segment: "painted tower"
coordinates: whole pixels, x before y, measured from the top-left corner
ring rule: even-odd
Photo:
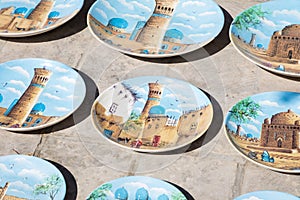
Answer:
[[[32,79],[30,84],[26,90],[15,105],[7,116],[13,118],[20,126],[25,121],[27,117],[30,113],[34,106],[36,104],[39,97],[46,85],[49,80],[49,79],[52,74],[52,72],[44,68],[35,68],[34,71],[34,76]]]
[[[41,28],[44,26],[48,19],[48,16],[52,9],[55,3],[55,0],[41,0],[37,6],[35,8],[29,15],[27,18],[33,20],[35,23],[35,27],[40,28]]]
[[[153,106],[161,104],[160,103],[161,97],[163,92],[163,88],[162,85],[157,82],[153,83],[148,83],[149,87],[148,98],[146,103],[141,114],[140,119],[145,120],[148,116],[150,110]]]
[[[178,0],[154,0],[156,1],[156,5],[152,15],[151,16],[144,27],[141,31],[137,38],[137,42],[140,42],[144,44],[149,52],[150,53],[158,53],[159,49],[160,49],[163,38],[168,27],[172,17],[174,13],[175,8],[178,4]]]
[[[0,200],[4,200],[5,196],[9,186],[9,182],[6,182],[5,186],[2,188],[0,188]]]

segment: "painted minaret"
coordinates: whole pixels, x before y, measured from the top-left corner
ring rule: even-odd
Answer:
[[[152,106],[159,105],[160,103],[161,97],[163,92],[163,88],[162,85],[156,82],[154,83],[148,83],[149,87],[148,98],[146,103],[141,114],[140,119],[145,120],[148,116],[149,110],[150,110]]]
[[[42,28],[45,24],[47,22],[48,16],[52,9],[55,3],[55,0],[41,0],[37,6],[35,8],[29,15],[27,18],[32,20],[35,22],[35,26],[38,28]]]
[[[49,80],[49,79],[52,74],[52,72],[44,68],[35,68],[34,71],[34,76],[32,79],[30,84],[26,90],[22,95],[16,104],[12,109],[7,116],[14,119],[17,123],[17,124],[22,125],[23,123],[24,122],[39,98],[39,97],[46,85]]]
[[[0,188],[0,200],[4,200],[5,198],[5,196],[9,186],[9,182],[6,182],[5,186],[2,188]]]
[[[150,53],[158,53],[158,51],[161,47],[162,41],[169,24],[174,13],[175,8],[178,4],[178,0],[154,0],[156,1],[156,5],[152,15],[151,16],[148,20],[138,36],[136,41],[139,42],[143,43],[149,52]]]

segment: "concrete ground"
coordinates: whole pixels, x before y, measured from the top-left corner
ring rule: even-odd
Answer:
[[[242,194],[257,190],[277,190],[300,196],[300,176],[293,174],[284,174],[260,167],[247,160],[238,153],[226,139],[223,123],[224,118],[230,107],[240,100],[256,93],[275,90],[300,91],[298,79],[278,76],[260,68],[243,57],[235,50],[228,37],[228,30],[232,19],[245,9],[264,0],[217,0],[225,15],[225,25],[219,36],[205,47],[183,56],[161,59],[146,59],[128,56],[109,48],[96,40],[89,31],[86,24],[86,15],[93,1],[86,1],[84,7],[78,15],[66,24],[50,32],[35,36],[23,38],[0,38],[0,62],[21,58],[36,57],[57,60],[77,69],[85,81],[87,88],[87,92],[83,105],[71,116],[55,126],[31,133],[16,133],[0,130],[0,155],[16,154],[15,150],[22,154],[30,154],[50,161],[58,167],[65,176],[68,186],[66,200],[85,199],[91,191],[103,183],[123,176],[134,175],[149,176],[162,179],[172,183],[183,189],[189,199],[222,200],[230,200]],[[213,122],[206,134],[188,147],[170,153],[153,154],[137,153],[117,147],[103,140],[92,125],[90,114],[91,105],[95,99],[104,89],[121,80],[142,75],[164,75],[185,80],[204,90],[210,95],[214,110],[214,117]]]

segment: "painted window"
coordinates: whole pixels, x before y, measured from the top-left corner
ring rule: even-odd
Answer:
[[[163,44],[161,48],[161,49],[165,49],[164,50],[168,49],[168,45],[167,44]]]
[[[27,116],[26,122],[31,122],[33,118],[30,116],[28,118]]]
[[[113,103],[112,102],[111,108],[110,106],[109,112],[113,113],[112,114],[116,112],[118,105],[119,104]]]
[[[24,123],[23,122],[22,127],[25,127],[29,124],[25,123]]]
[[[118,35],[116,36],[123,39],[126,38],[126,35],[120,34]]]
[[[182,47],[178,46],[175,46],[171,49],[175,51],[176,51],[180,49]]]
[[[41,120],[43,119],[39,118],[37,119],[36,119],[34,123],[37,124],[43,121]]]

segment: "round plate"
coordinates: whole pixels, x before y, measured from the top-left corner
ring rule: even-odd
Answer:
[[[296,0],[291,0],[287,1],[283,0],[277,0],[255,5],[256,6],[251,7],[240,14],[234,19],[230,29],[230,37],[233,44],[238,51],[249,60],[263,68],[272,72],[284,75],[298,77],[300,76],[300,50],[299,52],[300,44],[300,1]]]
[[[196,0],[198,1],[183,0],[161,1],[163,0],[136,2],[106,0],[104,1],[96,1],[89,11],[87,20],[89,28],[93,35],[102,42],[110,47],[125,53],[137,56],[146,57],[164,57],[173,56],[189,52],[201,47],[208,43],[216,37],[222,29],[224,22],[224,18],[223,13],[219,6],[212,0]]]
[[[242,155],[259,165],[276,171],[291,173],[300,173],[300,142],[299,144],[300,136],[299,130],[300,128],[300,93],[292,92],[267,92],[254,95],[246,98],[240,101],[231,108],[227,116],[225,123],[227,135],[229,140],[233,145]]]
[[[213,115],[213,110],[212,105],[208,98],[202,91],[188,83],[180,80],[159,76],[142,76],[117,83],[107,89],[98,97],[94,103],[91,111],[93,122],[97,130],[99,130],[104,137],[115,144],[138,151],[151,152],[167,151],[182,147],[194,141],[206,132],[211,122]]]
[[[79,11],[83,5],[83,0],[32,0],[28,1],[12,0],[2,0],[0,3],[0,36],[5,37],[19,37],[30,36],[46,32],[55,28],[63,24],[68,21],[76,15]]]
[[[299,200],[299,197],[294,196],[290,194],[276,191],[254,191],[256,192],[251,192],[240,196],[234,199],[235,200],[276,200]]]
[[[64,178],[61,173],[58,169],[48,162],[42,159],[33,156],[17,155],[11,155],[7,156],[0,156],[0,167],[1,171],[0,176],[0,191],[4,192],[4,199],[47,199],[60,200],[64,199],[66,192],[66,184]]]
[[[80,106],[84,99],[86,90],[84,81],[76,71],[69,67],[61,63],[54,61],[42,59],[19,59],[0,64],[0,128],[13,131],[27,131],[39,129],[47,127],[59,122],[66,118],[70,115]]]
[[[86,200],[95,200],[100,199],[104,200],[127,199],[148,199],[159,200],[174,199],[187,200],[183,193],[179,191],[176,187],[162,180],[144,176],[130,176],[126,177],[119,178],[103,184],[93,191]]]

